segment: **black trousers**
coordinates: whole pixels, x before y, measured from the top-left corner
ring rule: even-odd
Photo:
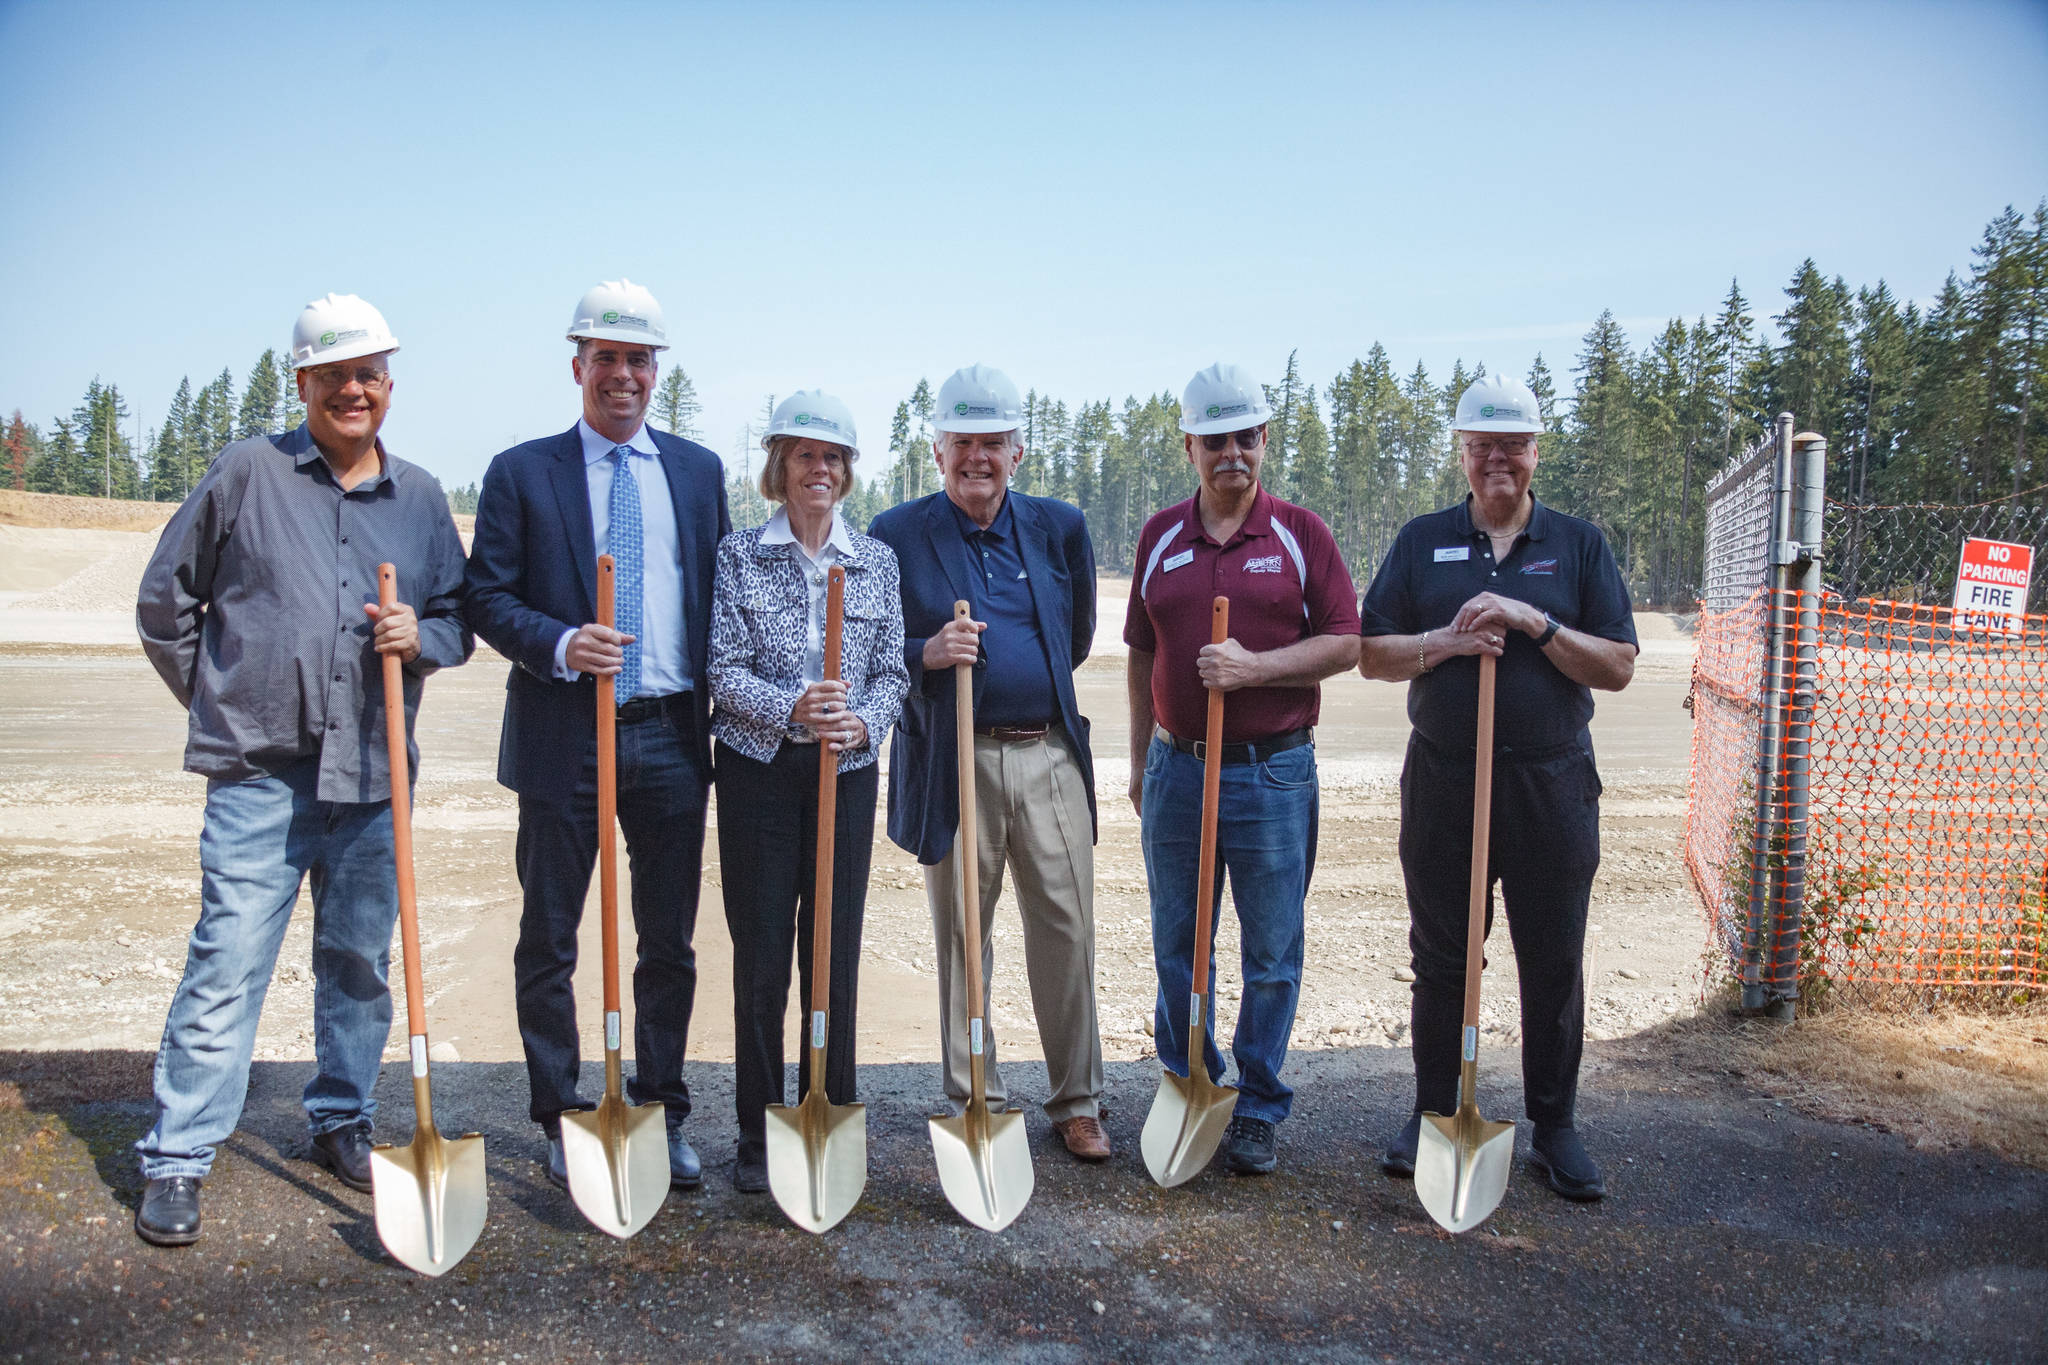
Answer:
[[[762,763],[721,745],[717,754],[718,832],[725,910],[733,946],[735,1030],[735,1084],[740,1160],[759,1159],[765,1152],[765,1107],[786,1102],[784,1029],[793,954],[798,964],[803,1018],[810,1017],[819,757],[815,745],[784,743],[772,762]],[[835,818],[828,1027],[825,1084],[827,1098],[836,1105],[855,1100],[855,1019],[858,967],[878,789],[878,765],[872,764],[838,774]],[[798,1099],[811,1084],[808,1021],[799,1040]]]
[[[696,756],[696,722],[687,693],[659,713],[617,729],[617,813],[628,853],[637,955],[632,974],[635,1026],[629,1096],[635,1104],[662,1103],[672,1124],[681,1121],[691,1107],[682,1069],[697,977],[693,938],[698,905],[709,780]],[[595,740],[579,774],[559,800],[520,796],[516,862],[525,900],[514,962],[518,1018],[529,1072],[531,1117],[553,1134],[564,1110],[590,1107],[577,1094],[580,1054],[572,979],[577,959],[577,934],[597,857]]]
[[[1499,885],[1519,970],[1525,1103],[1529,1119],[1542,1126],[1569,1126],[1573,1119],[1584,1028],[1583,951],[1591,888],[1599,862],[1598,801],[1602,789],[1588,740],[1525,758],[1511,752],[1495,757],[1486,925],[1492,928],[1492,886]],[[1470,866],[1474,755],[1444,750],[1412,735],[1401,780],[1400,854],[1411,916],[1410,941],[1416,978],[1410,997],[1417,1109],[1450,1115],[1458,1104]]]

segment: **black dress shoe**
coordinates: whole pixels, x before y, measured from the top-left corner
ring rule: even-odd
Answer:
[[[183,1246],[196,1242],[200,1236],[199,1178],[181,1176],[149,1180],[135,1218],[135,1231],[144,1241],[157,1246]]]
[[[745,1194],[757,1194],[769,1191],[769,1183],[765,1155],[742,1153],[737,1158],[734,1170],[733,1183],[736,1191]]]
[[[557,1187],[566,1191],[568,1187],[568,1182],[563,1144],[560,1134],[548,1135],[548,1153],[545,1165],[548,1180]]]
[[[354,1189],[367,1192],[372,1190],[370,1154],[372,1145],[371,1124],[365,1119],[319,1134],[313,1140],[313,1160],[332,1171],[343,1183]]]
[[[1604,1179],[1573,1128],[1538,1128],[1534,1132],[1530,1159],[1533,1167],[1557,1193],[1568,1199],[1581,1202],[1597,1201],[1605,1195]]]
[[[1382,1171],[1390,1176],[1413,1178],[1419,1144],[1421,1113],[1411,1113],[1400,1132],[1388,1142],[1381,1159]]]

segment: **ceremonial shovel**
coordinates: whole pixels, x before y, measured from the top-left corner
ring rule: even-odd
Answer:
[[[1034,1190],[1035,1178],[1023,1115],[1018,1112],[991,1112],[985,1090],[985,1039],[979,908],[978,825],[976,818],[972,664],[956,664],[957,761],[959,776],[959,822],[955,839],[956,865],[961,877],[964,926],[962,938],[969,1031],[971,1087],[966,1109],[960,1116],[933,1116],[929,1127],[943,1189],[951,1205],[970,1223],[994,1232],[1008,1226],[1022,1211]],[[956,601],[956,620],[971,619],[971,605]]]
[[[416,1120],[415,1134],[408,1146],[377,1145],[370,1154],[374,1216],[379,1236],[394,1259],[419,1273],[438,1277],[460,1261],[474,1245],[486,1221],[487,1201],[484,1142],[477,1132],[450,1141],[438,1134],[432,1114],[425,998],[421,969],[410,819],[410,787],[401,662],[395,653],[382,656],[396,871]],[[387,562],[378,568],[380,608],[388,611],[397,601],[396,569]]]
[[[809,1016],[809,1084],[801,1103],[793,1109],[780,1104],[767,1106],[765,1134],[770,1188],[782,1210],[800,1227],[818,1234],[832,1228],[851,1211],[864,1189],[866,1173],[865,1105],[831,1105],[825,1087],[831,959],[837,764],[839,755],[823,740],[819,741],[819,784],[816,819],[811,1009]],[[845,570],[836,564],[829,571],[823,674],[826,682],[840,679]]]
[[[615,675],[598,675],[597,680],[597,817],[599,852],[605,1046],[605,1093],[596,1110],[563,1112],[561,1134],[570,1193],[579,1210],[599,1229],[618,1238],[632,1237],[651,1219],[666,1197],[670,1184],[664,1106],[630,1106],[622,1094],[621,1015],[618,951],[616,847],[616,712]],[[615,563],[610,555],[598,559],[597,623],[611,628],[614,621]]]
[[[1161,1083],[1141,1134],[1140,1147],[1147,1169],[1160,1185],[1171,1188],[1189,1180],[1205,1168],[1213,1156],[1233,1115],[1238,1090],[1215,1083],[1209,1076],[1205,1055],[1209,1021],[1205,1015],[1211,960],[1224,694],[1212,688],[1208,694],[1205,743],[1203,748],[1204,780],[1199,852],[1192,985],[1187,1033],[1187,1079],[1162,1066]],[[1212,606],[1212,645],[1228,640],[1229,599],[1218,595]]]
[[[1512,1168],[1515,1124],[1483,1120],[1476,1105],[1476,1055],[1487,900],[1496,667],[1494,656],[1480,655],[1480,669],[1460,1086],[1460,1106],[1453,1117],[1425,1112],[1420,1130],[1414,1175],[1415,1190],[1429,1215],[1449,1232],[1461,1232],[1484,1222],[1503,1197]]]

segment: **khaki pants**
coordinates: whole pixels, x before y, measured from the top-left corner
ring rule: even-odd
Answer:
[[[993,982],[992,932],[1006,864],[1014,880],[1022,918],[1026,969],[1051,1087],[1043,1108],[1055,1122],[1079,1115],[1098,1116],[1103,1073],[1094,984],[1093,866],[1089,803],[1071,741],[1057,726],[1042,740],[1008,744],[985,736],[975,736],[980,928],[985,1020]],[[970,1086],[963,927],[957,846],[941,863],[925,868],[925,882],[934,922],[946,1093],[951,1112],[964,1110]],[[998,1066],[994,1029],[988,1029],[985,1055],[987,1096],[992,1108],[1008,1102]]]

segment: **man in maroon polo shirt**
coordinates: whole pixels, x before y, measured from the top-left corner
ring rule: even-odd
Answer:
[[[1303,959],[1304,902],[1317,848],[1318,793],[1313,741],[1321,680],[1356,666],[1360,629],[1351,580],[1330,531],[1313,512],[1271,496],[1258,484],[1270,412],[1260,385],[1240,366],[1218,364],[1197,374],[1184,392],[1181,421],[1187,453],[1201,480],[1197,496],[1151,517],[1139,538],[1125,633],[1132,738],[1130,796],[1139,813],[1151,902],[1156,973],[1155,1036],[1163,1066],[1187,1076],[1187,1037],[1204,764],[1195,744],[1205,733],[1209,689],[1226,693],[1217,845],[1217,890],[1227,870],[1240,927],[1243,992],[1233,1039],[1239,1097],[1223,1151],[1231,1170],[1248,1174],[1269,1173],[1277,1164],[1274,1129],[1290,1112],[1292,1089],[1280,1080],[1298,999]],[[1210,644],[1213,599],[1230,599],[1229,639]],[[1203,1060],[1214,1080],[1225,1070],[1211,1031]],[[1214,998],[1214,966],[1205,989]]]

